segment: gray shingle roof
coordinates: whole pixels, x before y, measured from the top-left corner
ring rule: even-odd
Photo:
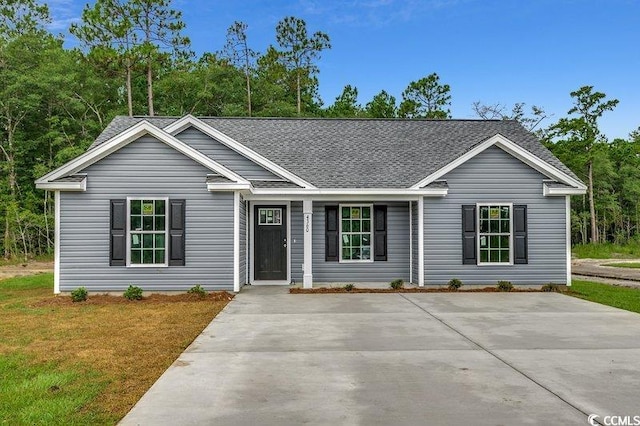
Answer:
[[[211,174],[206,176],[206,182],[207,184],[212,183],[233,183],[233,181],[223,176],[215,174]]]
[[[300,186],[294,183],[286,181],[275,181],[255,180],[251,180],[251,184],[256,188],[275,188],[279,189],[284,188],[300,188]]]
[[[572,187],[563,183],[551,181],[545,181],[544,183],[547,187],[551,188],[568,189]]]
[[[80,182],[86,178],[87,176],[84,174],[75,174],[77,175],[72,175],[59,178],[54,180],[53,182]]]
[[[443,167],[480,143],[497,134],[502,135],[531,153],[574,178],[579,179],[531,134],[516,121],[510,120],[413,120],[391,119],[302,119],[280,118],[232,118],[207,117],[199,119],[223,133],[318,187],[349,188],[377,188],[410,187],[425,177]],[[91,146],[97,146],[143,119],[161,128],[175,122],[178,117],[129,117],[119,116],[114,119]]]
[[[441,180],[437,180],[437,181],[432,182],[425,186],[425,188],[436,189],[447,189],[448,187],[448,183],[445,181]]]

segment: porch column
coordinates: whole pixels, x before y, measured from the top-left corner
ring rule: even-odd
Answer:
[[[55,226],[54,231],[54,294],[60,294],[60,246],[61,224],[61,191],[57,190],[54,193],[54,209],[55,213],[54,226]]]
[[[571,260],[571,208],[570,195],[565,195],[565,218],[566,258],[566,285],[570,287],[572,283]]]
[[[312,226],[313,204],[312,200],[308,199],[303,200],[304,230],[304,245],[303,284],[303,288],[312,288],[313,279],[312,270]]]
[[[418,285],[423,288],[424,284],[424,242],[424,197],[420,197],[418,201],[418,218],[417,216],[418,224]]]
[[[233,227],[233,292],[240,292],[240,194],[238,191],[234,191]]]

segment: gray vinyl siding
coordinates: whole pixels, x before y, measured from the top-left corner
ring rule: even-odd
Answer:
[[[166,145],[150,137],[143,137],[83,170],[88,176],[86,192],[61,192],[60,251],[60,282],[62,291],[70,291],[83,285],[90,291],[123,291],[130,284],[138,285],[145,290],[160,291],[185,290],[199,283],[208,289],[233,289],[233,247],[233,193],[211,193],[206,190],[205,179],[209,170]],[[124,199],[130,196],[186,199],[185,232],[186,265],[170,267],[135,267],[109,266],[110,199]]]
[[[330,203],[314,202],[313,213],[313,241],[312,245],[313,269],[313,282],[389,282],[395,279],[409,280],[409,213],[408,202],[382,202],[373,204],[384,204],[388,205],[387,214],[387,261],[381,261],[365,263],[353,263],[325,262],[325,205],[339,205],[339,202]],[[370,204],[360,202],[354,203],[345,202],[344,204]]]
[[[468,284],[495,285],[498,280],[508,280],[516,284],[566,283],[565,197],[543,197],[542,182],[546,177],[497,147],[491,147],[444,176],[449,186],[448,196],[441,198],[425,198],[424,218],[425,264],[425,284],[445,284],[452,278],[457,278]],[[461,206],[480,202],[505,202],[528,205],[528,264],[506,266],[462,265]]]
[[[176,135],[178,139],[201,152],[227,168],[247,179],[280,179],[279,177],[235,151],[216,140],[194,128],[189,128]]]
[[[412,260],[412,275],[413,283],[418,283],[419,277],[418,270],[419,272],[419,250],[418,246],[419,236],[419,222],[420,218],[418,216],[418,202],[411,202],[411,211],[412,219],[411,223],[412,233],[412,254],[411,252]]]
[[[240,284],[246,284],[247,270],[247,258],[246,253],[247,243],[247,204],[245,200],[240,196],[239,221],[239,240],[240,244],[239,263],[239,272]]]
[[[302,207],[302,202],[297,201],[295,202],[291,202],[291,233],[290,237],[291,241],[291,279],[298,283],[302,283],[303,277],[304,249],[304,240],[303,227],[304,219]]]

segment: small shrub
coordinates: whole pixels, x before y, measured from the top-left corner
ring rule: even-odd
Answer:
[[[498,291],[507,292],[512,291],[514,287],[512,283],[509,281],[498,281],[497,287]]]
[[[448,282],[448,286],[449,290],[456,291],[463,285],[462,281],[456,278],[455,278],[453,279],[452,279]]]
[[[130,285],[126,291],[123,294],[124,297],[129,300],[141,300],[143,291],[140,287],[132,285]]]
[[[79,287],[71,292],[71,296],[72,302],[79,302],[86,301],[87,299],[88,293],[85,287]]]
[[[344,286],[344,289],[349,292],[353,290],[355,288],[354,284],[350,283]]]
[[[193,294],[199,296],[197,297],[202,297],[206,296],[207,293],[203,287],[199,284],[198,284],[194,286],[187,291],[188,294]]]
[[[560,292],[560,288],[558,285],[551,283],[547,283],[549,284],[546,284],[541,287],[541,291],[546,292]]]
[[[397,279],[390,282],[390,288],[394,289],[395,290],[402,289],[404,286],[404,281],[401,279]]]

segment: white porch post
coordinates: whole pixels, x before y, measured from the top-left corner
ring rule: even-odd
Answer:
[[[418,224],[418,285],[423,288],[424,284],[424,242],[424,197],[420,197],[418,201],[418,218],[417,216]]]
[[[304,243],[303,288],[312,288],[313,279],[312,268],[312,230],[313,201],[309,199],[304,199],[303,202],[304,228]]]
[[[56,190],[58,191],[54,191],[54,208],[55,212],[54,223],[55,228],[54,229],[54,294],[60,294],[60,247],[61,223],[60,218],[61,206],[60,191]]]
[[[566,249],[566,270],[567,268],[566,285],[570,287],[572,283],[571,260],[571,207],[570,196],[566,194],[565,199],[566,208],[565,211],[565,227]]]
[[[240,193],[235,190],[234,195],[233,226],[234,230],[233,239],[233,287],[235,293],[240,291],[240,217]]]
[[[409,259],[409,275],[410,279],[409,282],[413,284],[414,283],[413,278],[413,221],[412,202],[410,201],[408,202],[409,210],[409,232],[410,236],[409,241],[409,254],[410,252]]]

